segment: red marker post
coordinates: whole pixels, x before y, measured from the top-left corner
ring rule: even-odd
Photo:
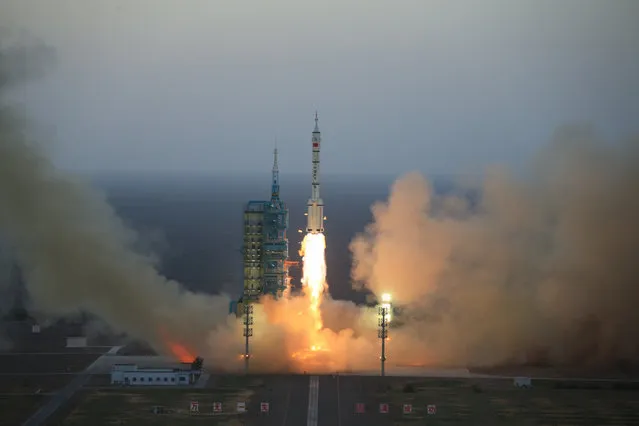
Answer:
[[[222,411],[222,406],[221,402],[213,402],[213,412],[216,413],[221,413]]]
[[[191,401],[190,404],[190,412],[195,413],[199,412],[199,402],[197,401]]]
[[[389,412],[389,404],[385,403],[381,403],[379,406],[379,412],[383,414],[388,414]]]
[[[427,414],[430,415],[435,415],[437,411],[436,405],[432,404],[428,405],[427,406]]]
[[[360,414],[366,413],[365,412],[365,404],[363,403],[356,403],[355,406],[355,413]]]
[[[412,412],[412,404],[403,404],[403,414],[411,414]]]
[[[269,413],[270,409],[270,404],[267,402],[262,402],[261,405],[261,412],[264,413]]]

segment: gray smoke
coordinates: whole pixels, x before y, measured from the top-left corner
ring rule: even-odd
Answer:
[[[196,353],[207,350],[207,335],[219,325],[225,323],[228,310],[227,298],[192,294],[176,283],[160,276],[154,268],[155,259],[141,253],[138,237],[118,219],[102,194],[92,189],[84,182],[57,170],[45,156],[42,148],[28,139],[26,121],[17,115],[2,97],[13,84],[32,75],[37,75],[50,56],[50,51],[40,46],[16,45],[0,45],[0,123],[0,230],[13,246],[35,308],[47,315],[60,316],[73,315],[83,311],[91,312],[104,320],[116,331],[146,340],[161,350],[168,339],[183,344]]]
[[[352,275],[358,285],[364,285],[378,294],[392,291],[396,303],[405,307],[403,320],[418,338],[427,357],[441,363],[495,364],[510,361],[532,361],[536,358],[546,358],[553,362],[597,366],[639,361],[639,342],[636,338],[639,327],[639,144],[637,139],[619,144],[605,144],[586,126],[571,126],[559,130],[552,141],[531,164],[525,176],[518,177],[503,169],[493,169],[487,173],[479,192],[480,200],[473,204],[465,195],[435,195],[426,179],[414,172],[395,182],[388,202],[373,205],[374,222],[350,244],[354,259]]]

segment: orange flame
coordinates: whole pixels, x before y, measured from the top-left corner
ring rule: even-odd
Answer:
[[[195,360],[195,356],[183,345],[173,341],[167,337],[167,333],[163,327],[159,327],[159,333],[162,339],[171,352],[180,362],[185,363],[191,363]]]
[[[190,353],[184,346],[177,343],[171,342],[167,342],[172,353],[180,362],[185,363],[191,363],[195,360],[195,356]]]
[[[308,233],[303,240],[300,252],[303,259],[303,272],[302,283],[309,301],[309,312],[312,323],[309,333],[309,348],[291,354],[292,358],[306,368],[319,368],[326,362],[325,357],[328,350],[320,332],[323,327],[320,308],[325,290],[327,289],[325,252],[326,244],[324,235]],[[297,314],[302,316],[302,311]]]
[[[322,329],[322,323],[321,314],[319,309],[323,294],[326,288],[326,273],[325,250],[326,245],[324,234],[312,234],[308,233],[305,237],[302,243],[301,253],[303,254],[303,276],[302,281],[305,288],[310,290],[311,312],[314,322],[315,332]]]

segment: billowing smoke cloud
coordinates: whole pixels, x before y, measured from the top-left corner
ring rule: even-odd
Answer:
[[[84,311],[92,313],[103,319],[114,329],[148,341],[158,348],[166,347],[167,339],[182,344],[195,353],[212,352],[206,337],[220,328],[231,327],[227,320],[228,298],[194,294],[185,290],[177,283],[161,277],[154,269],[154,259],[134,249],[137,242],[135,233],[125,227],[106,202],[104,196],[80,181],[57,170],[46,157],[43,150],[27,138],[25,124],[5,102],[0,109],[0,229],[15,250],[32,302],[37,309],[49,315],[65,316]],[[25,77],[26,69],[32,70],[42,64],[42,53],[49,50],[18,45],[8,47],[0,45],[0,95],[18,80]],[[25,68],[20,67],[26,60],[30,65]],[[231,342],[217,342],[228,347]]]
[[[224,323],[228,307],[227,299],[195,295],[183,290],[179,284],[162,278],[155,272],[153,260],[133,250],[136,235],[122,225],[102,196],[81,182],[58,172],[36,147],[27,144],[12,120],[4,112],[0,117],[0,226],[6,236],[14,245],[34,305],[47,314],[63,316],[83,311],[91,312],[106,320],[113,329],[147,339],[156,344],[161,344],[160,327],[165,328],[168,335],[176,336],[195,348],[204,349],[197,343],[219,324]]]
[[[424,357],[442,363],[494,364],[512,360],[523,361],[544,354],[550,361],[586,365],[611,365],[620,361],[639,361],[639,341],[635,338],[639,325],[639,264],[636,257],[639,252],[639,145],[636,140],[616,145],[602,143],[589,128],[577,126],[558,130],[552,143],[534,160],[526,177],[516,177],[499,168],[487,173],[478,200],[462,195],[436,195],[421,174],[407,174],[394,184],[388,202],[375,204],[372,209],[374,222],[350,244],[354,259],[353,278],[376,293],[391,292],[397,304],[404,306],[403,320],[408,322],[397,334],[411,336]]]
[[[3,105],[0,115],[0,229],[14,249],[34,308],[41,314],[57,317],[65,317],[87,312],[96,315],[114,331],[147,341],[157,349],[169,352],[179,346],[194,355],[202,355],[209,367],[231,370],[242,368],[243,364],[240,354],[244,351],[241,320],[228,314],[229,298],[189,292],[178,283],[160,276],[155,269],[158,258],[147,254],[148,244],[141,243],[140,238],[117,217],[104,196],[84,182],[55,168],[41,147],[26,139],[26,121],[19,119],[8,106]],[[301,371],[308,365],[303,353],[310,345],[309,332],[312,328],[308,298],[298,298],[276,302],[266,297],[262,304],[255,307],[254,336],[251,340],[252,371]],[[319,369],[345,366],[348,351],[366,347],[366,341],[351,338],[349,330],[336,334],[326,330],[324,340],[339,340],[340,344],[329,342],[334,349],[325,367],[318,361],[313,366]],[[11,62],[39,55],[39,49],[26,51],[18,48],[3,56],[0,91],[12,84],[17,68]],[[290,358],[296,352],[301,352],[300,359]],[[94,329],[100,323],[90,323],[88,329]],[[185,350],[172,351],[179,354]]]
[[[422,176],[412,173],[397,181],[388,202],[373,206],[374,222],[352,244],[354,259],[353,277],[377,293],[392,292],[396,304],[405,308],[397,320],[405,325],[392,330],[388,356],[396,363],[491,364],[545,350],[555,362],[605,363],[621,359],[638,359],[639,345],[634,337],[639,323],[637,276],[639,193],[638,145],[610,146],[597,141],[589,131],[562,131],[532,166],[530,176],[518,179],[499,169],[487,174],[478,201],[459,195],[436,196]],[[160,350],[179,343],[195,354],[204,355],[207,365],[229,369],[242,368],[242,322],[228,315],[228,297],[190,293],[179,284],[160,276],[155,269],[156,258],[146,255],[137,235],[122,223],[99,192],[54,167],[41,148],[26,137],[25,121],[5,104],[0,104],[0,229],[19,262],[34,308],[49,315],[62,317],[88,311],[105,321],[112,329],[147,341]],[[315,354],[312,369],[365,369],[378,367],[375,313],[347,302],[325,301],[321,310],[328,328],[313,335],[308,300],[302,297],[276,302],[267,298],[256,308],[251,362],[255,371],[302,370],[310,366],[304,355],[311,342],[318,341],[331,352]],[[4,49],[0,43],[0,98],[23,72],[15,63],[30,55],[19,49]]]

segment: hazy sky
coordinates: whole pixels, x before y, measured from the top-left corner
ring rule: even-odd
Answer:
[[[176,170],[259,172],[269,169],[274,139],[278,139],[281,172],[307,172],[310,168],[310,141],[314,111],[318,108],[323,136],[322,171],[329,173],[356,172],[400,173],[415,169],[431,173],[474,172],[495,161],[519,165],[547,141],[556,126],[569,121],[590,121],[609,139],[639,132],[639,0],[485,0],[469,1],[395,0],[273,0],[267,1],[157,0],[0,0],[0,25],[29,32],[57,48],[57,65],[46,78],[18,93],[43,128],[51,130],[56,161],[64,167],[87,170]]]

